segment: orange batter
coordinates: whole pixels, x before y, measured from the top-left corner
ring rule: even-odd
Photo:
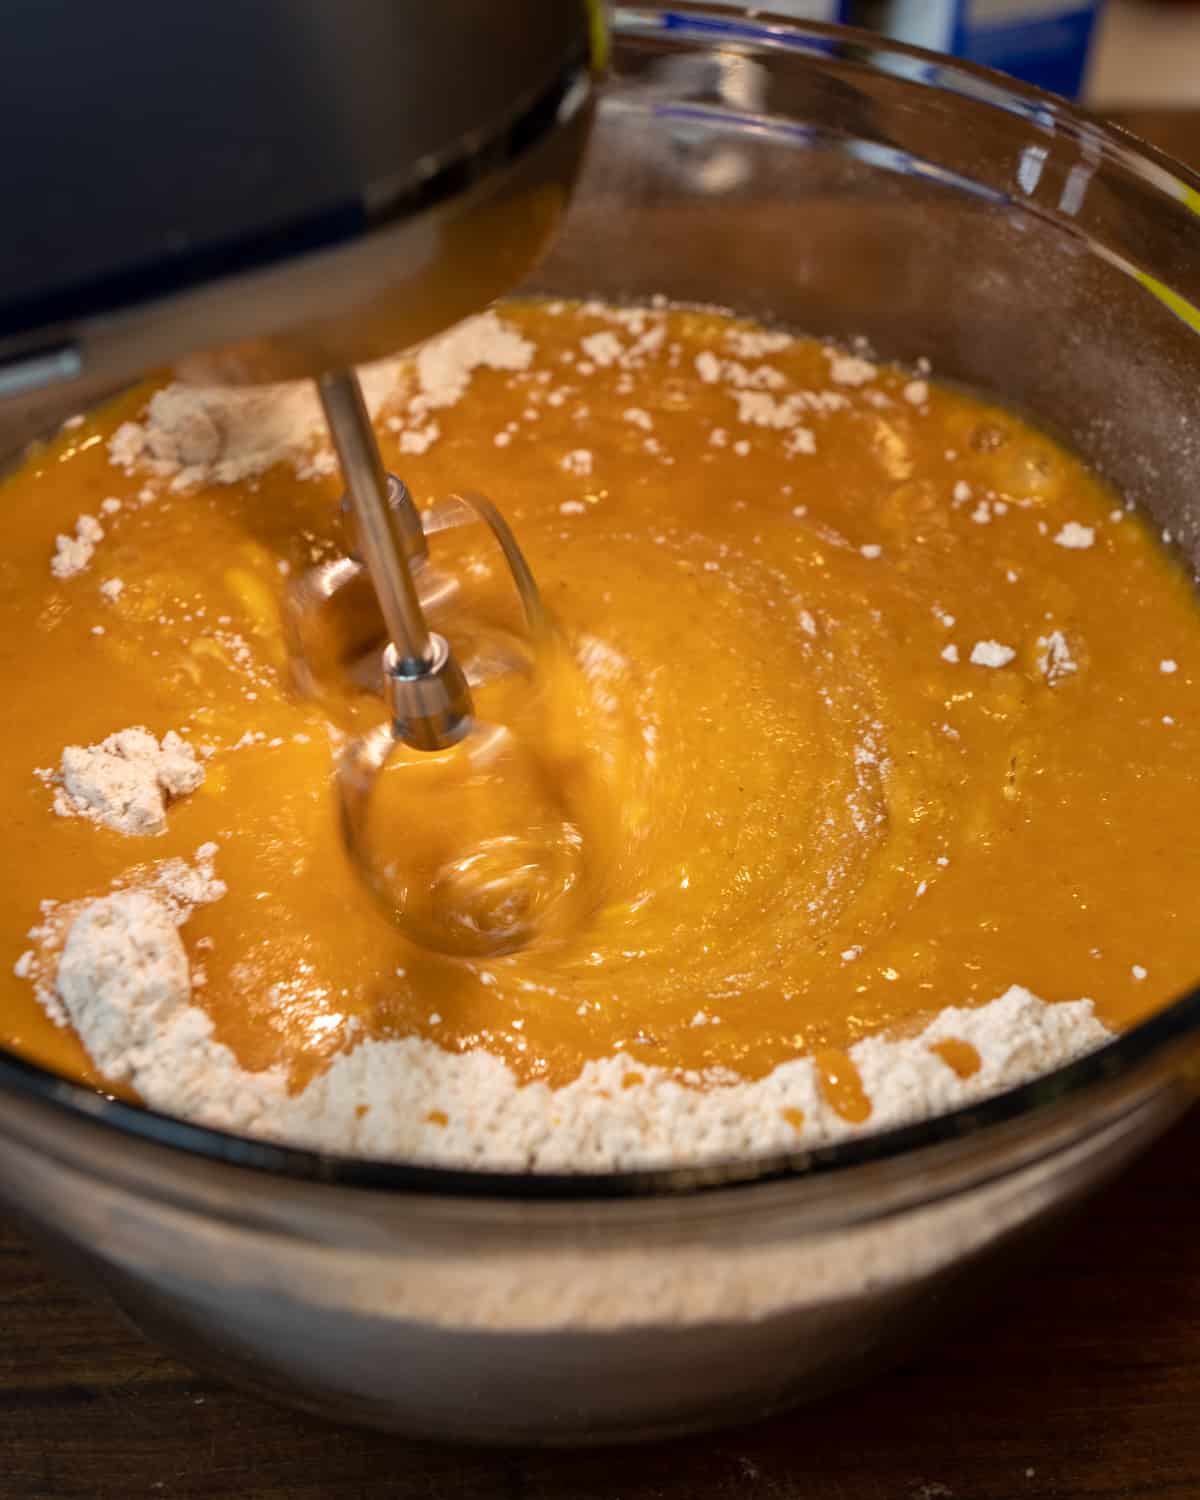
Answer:
[[[604,331],[628,351],[636,337],[601,309],[512,304],[501,311],[538,346],[528,372],[479,371],[426,453],[401,455],[384,427],[384,454],[423,506],[458,487],[486,492],[513,523],[576,664],[566,697],[531,704],[511,679],[481,693],[480,712],[557,729],[593,809],[584,844],[600,893],[565,931],[492,962],[449,961],[409,946],[385,921],[352,872],[339,840],[330,778],[337,735],[380,719],[373,697],[304,701],[290,690],[279,608],[288,580],[334,547],[338,482],[276,469],[255,483],[136,498],[145,481],[110,465],[106,440],[150,395],[140,388],[36,452],[6,483],[0,599],[0,805],[8,846],[0,874],[0,1042],[61,1072],[92,1077],[74,1037],[52,1026],[13,967],[42,901],[100,895],[132,868],[216,841],[227,897],[196,912],[183,936],[208,980],[196,993],[245,1067],[290,1060],[299,1079],[345,1042],[351,1017],[373,1036],[418,1034],[451,1049],[486,1046],[523,1076],[569,1081],[585,1059],[625,1049],[644,1062],[757,1076],[797,1053],[820,1051],[832,1076],[848,1043],[882,1027],[907,1027],[944,1005],[988,1001],[1016,982],[1048,1000],[1092,996],[1109,1025],[1127,1025],[1197,979],[1194,911],[1200,892],[1200,622],[1185,574],[1094,474],[1011,413],[897,370],[844,363],[809,340],[746,355],[745,326],[709,313],[650,312],[666,336],[634,369],[588,357],[580,340]],[[214,747],[202,788],[170,807],[166,835],[137,840],[56,814],[35,767],[57,767],[62,750],[137,723]],[[470,528],[432,538],[436,560],[468,581],[474,609],[518,625],[508,582],[484,533]],[[122,500],[88,570],[60,583],[48,571],[55,538],[109,496]],[[98,586],[114,576],[125,584],[114,602]]]

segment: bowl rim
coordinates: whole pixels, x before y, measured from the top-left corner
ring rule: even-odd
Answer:
[[[368,1158],[275,1143],[188,1121],[97,1091],[0,1048],[0,1092],[20,1095],[79,1125],[89,1124],[221,1166],[244,1169],[295,1182],[444,1199],[581,1202],[675,1198],[781,1182],[799,1182],[981,1138],[985,1132],[1044,1115],[1105,1084],[1128,1079],[1200,1033],[1200,990],[1197,986],[1135,1026],[1078,1059],[979,1102],[906,1125],[802,1150],[699,1161],[693,1164],[576,1173],[428,1165],[410,1161]]]
[[[116,1098],[0,1048],[0,1090],[51,1108],[57,1115],[211,1162],[302,1182],[451,1199],[588,1200],[675,1197],[829,1174],[964,1140],[1075,1099],[1101,1084],[1131,1076],[1200,1032],[1200,984],[1088,1054],[984,1100],[921,1121],[812,1148],[672,1166],[575,1173],[428,1165],[313,1150],[249,1137],[198,1124]],[[630,41],[726,42],[870,62],[885,56],[900,61],[899,76],[1015,113],[1045,127],[1066,125],[1143,178],[1155,192],[1200,205],[1200,175],[1131,133],[1063,99],[983,67],[858,29],[691,1],[682,4],[614,6],[611,18],[614,36]]]

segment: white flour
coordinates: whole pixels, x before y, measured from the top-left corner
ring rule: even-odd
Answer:
[[[171,489],[184,490],[207,484],[231,484],[253,478],[279,463],[289,463],[301,477],[332,473],[336,468],[316,390],[308,383],[246,389],[204,388],[175,383],[154,394],[141,421],[122,423],[109,442],[111,461],[128,473],[143,472],[170,480]],[[423,452],[437,438],[436,423],[427,422],[430,411],[454,404],[464,393],[475,369],[522,370],[531,362],[534,347],[492,311],[468,319],[420,348],[414,360],[402,358],[380,362],[359,372],[371,418],[379,420],[388,409],[403,405],[403,415],[389,415],[386,425],[400,433],[401,450]],[[70,539],[59,538],[60,547],[73,545]],[[404,400],[415,380],[415,391]]]
[[[1068,641],[1062,630],[1055,630],[1044,636],[1038,637],[1036,644],[1037,652],[1037,666],[1052,686],[1063,678],[1078,671],[1078,664],[1073,655]]]
[[[85,570],[90,564],[97,544],[104,536],[103,526],[93,516],[85,514],[77,518],[75,536],[57,535],[55,551],[51,561],[51,572],[56,578],[67,579]]]
[[[177,857],[133,869],[103,901],[64,903],[44,899],[41,904],[41,920],[27,935],[35,945],[21,954],[13,965],[16,976],[31,981],[38,999],[56,1026],[70,1025],[70,1017],[59,990],[61,955],[78,918],[106,901],[118,904],[107,925],[125,930],[135,945],[106,937],[107,957],[103,957],[103,943],[88,940],[89,923],[82,927],[70,966],[76,976],[67,983],[84,1009],[91,1003],[81,995],[82,974],[90,975],[89,984],[103,992],[116,980],[115,971],[106,979],[113,958],[127,959],[136,949],[136,933],[129,918],[141,914],[152,925],[164,916],[177,927],[186,922],[198,906],[220,900],[226,893],[225,883],[216,877],[213,862],[219,846],[208,842],[196,850],[193,864]],[[105,1036],[104,1005],[94,1014],[102,1032],[95,1042],[99,1052],[112,1059]],[[189,976],[186,961],[183,974],[190,979],[184,999],[189,999],[191,987],[200,984],[202,971],[196,969]],[[131,907],[123,902],[135,893],[139,901]],[[126,1076],[118,1063],[116,1077]],[[119,1028],[109,1027],[110,1035],[117,1036]],[[125,1030],[127,1039],[137,1033]]]
[[[144,891],[123,891],[85,904],[70,926],[57,973],[56,986],[62,1004],[94,1063],[111,1079],[132,1082],[148,1104],[224,1128],[252,1130],[262,1110],[278,1108],[285,1100],[287,1086],[279,1073],[250,1074],[240,1070],[228,1049],[211,1041],[212,1024],[204,1010],[190,1004],[191,988],[188,959],[169,905],[160,897]]]
[[[93,1062],[115,1081],[135,1076],[162,1038],[165,1027],[190,1003],[191,985],[187,955],[166,905],[145,892],[122,892],[88,903],[71,925],[55,979],[59,994],[80,1035],[86,1035],[88,1050]]]
[[[1056,544],[1069,549],[1087,549],[1093,545],[1095,538],[1095,529],[1073,521],[1065,523],[1053,539]]]
[[[144,728],[136,727],[115,732],[97,745],[67,747],[62,754],[53,809],[61,816],[81,816],[126,835],[153,835],[165,832],[168,802],[194,791],[203,781],[205,772],[192,747],[171,730],[159,741]]]
[[[177,928],[181,909],[151,890],[128,890],[82,904],[70,923],[54,983],[55,994],[95,1064],[110,1076],[130,1082],[148,1105],[216,1127],[322,1149],[376,1157],[531,1170],[602,1170],[722,1159],[811,1146],[912,1121],[968,1104],[1051,1069],[1109,1039],[1088,1000],[1048,1006],[1018,986],[980,1009],[946,1009],[914,1039],[868,1038],[849,1050],[874,1110],[865,1125],[847,1122],[827,1103],[814,1062],[807,1056],[782,1064],[760,1081],[696,1088],[624,1054],[586,1064],[577,1080],[557,1090],[536,1082],[521,1087],[505,1062],[481,1050],[455,1055],[419,1039],[365,1041],[336,1057],[326,1072],[290,1097],[283,1067],[250,1073],[216,1040],[207,1012],[193,1004],[187,954]],[[981,1065],[965,1080],[930,1046],[952,1038],[976,1047]],[[643,1081],[626,1087],[630,1073]]]
[[[993,668],[1000,668],[1010,663],[1017,655],[1013,648],[993,640],[982,640],[976,642],[972,648],[969,658],[972,664]]]

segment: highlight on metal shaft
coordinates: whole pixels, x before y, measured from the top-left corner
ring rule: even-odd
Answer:
[[[384,682],[394,738],[422,752],[445,749],[461,740],[471,726],[472,704],[465,676],[443,638],[428,630],[411,572],[410,557],[417,550],[405,530],[407,510],[389,504],[389,483],[357,377],[351,370],[322,375],[317,385],[341,465],[356,529],[356,543],[376,593],[390,641],[383,656]]]
[[[397,649],[399,675],[417,677],[429,670],[435,654],[408,563],[403,537],[396,530],[399,524],[388,502],[388,481],[357,376],[350,370],[325,374],[318,379],[318,389],[345,480],[348,497],[355,514],[359,544],[377,596],[390,639]]]

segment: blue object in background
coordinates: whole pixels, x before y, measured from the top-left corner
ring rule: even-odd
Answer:
[[[1078,98],[1084,82],[1089,49],[1102,0],[982,0],[895,0],[881,7],[872,7],[874,23],[892,37],[941,51],[1003,71],[1032,84],[1070,98]]]

